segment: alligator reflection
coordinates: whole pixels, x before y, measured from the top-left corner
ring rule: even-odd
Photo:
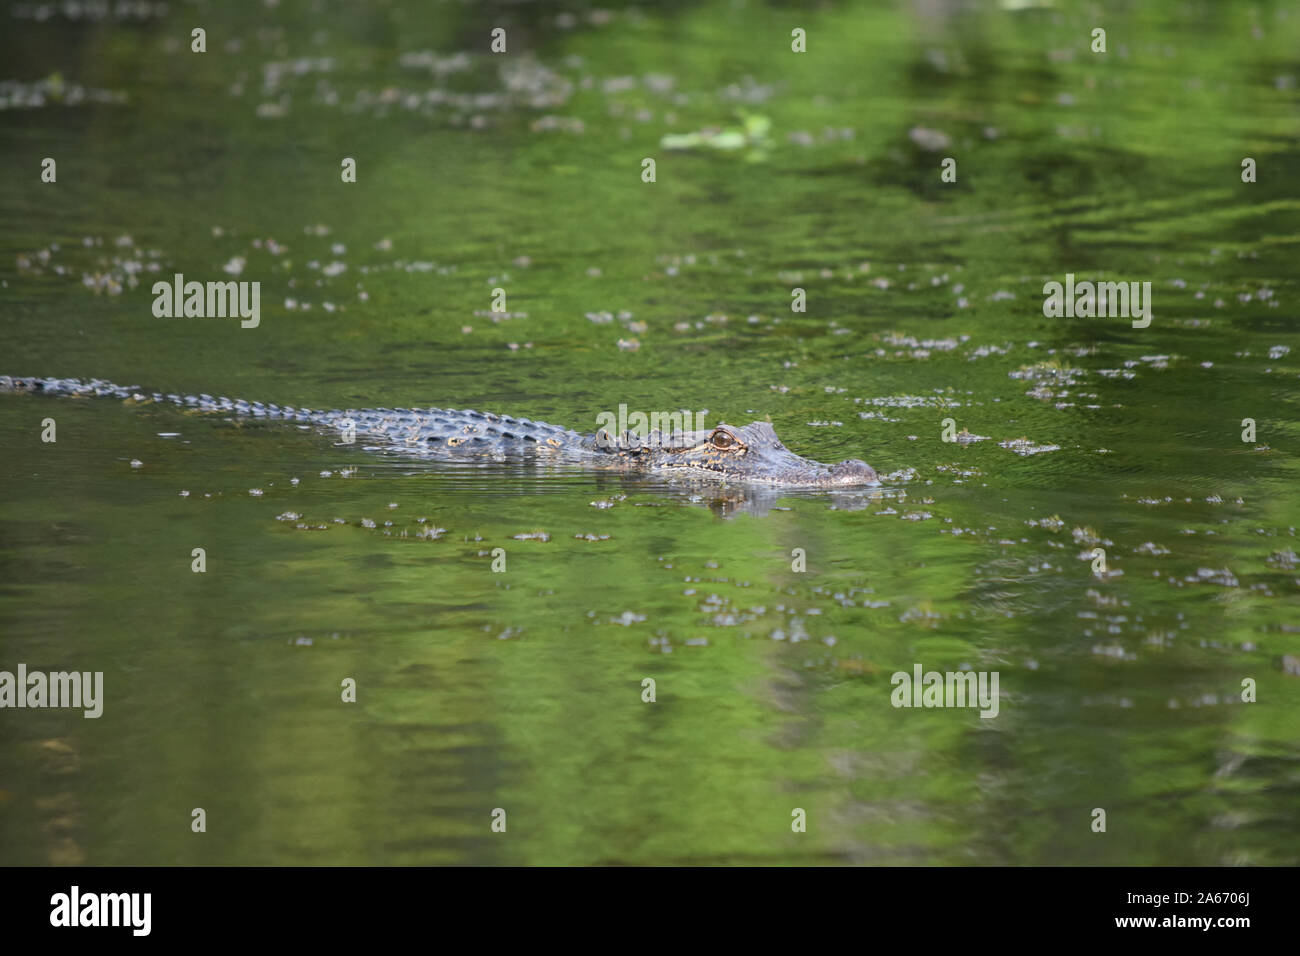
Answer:
[[[718,517],[729,518],[741,513],[761,517],[773,511],[791,510],[794,499],[805,499],[824,503],[832,510],[857,511],[897,494],[889,489],[878,486],[854,490],[796,489],[757,484],[719,483],[699,481],[664,480],[654,481],[625,478],[617,483],[624,493],[656,493],[711,509]]]
[[[877,485],[855,488],[797,487],[655,475],[631,475],[561,467],[539,463],[422,464],[412,469],[411,462],[393,463],[392,469],[376,468],[372,459],[352,465],[358,478],[374,473],[389,476],[395,471],[414,476],[419,475],[438,482],[440,495],[454,497],[460,494],[497,497],[542,496],[557,494],[595,494],[611,500],[627,498],[639,505],[651,504],[646,498],[656,498],[710,509],[722,519],[744,514],[762,517],[773,511],[789,511],[801,500],[822,503],[832,510],[857,511],[877,503],[904,495],[901,486]]]

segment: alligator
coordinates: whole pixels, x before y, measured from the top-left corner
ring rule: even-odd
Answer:
[[[812,488],[839,488],[878,484],[876,472],[866,462],[852,458],[831,466],[789,452],[768,422],[753,422],[742,427],[720,423],[711,429],[613,436],[605,428],[589,434],[523,418],[467,410],[384,408],[324,411],[201,395],[165,394],[99,380],[0,376],[0,392],[82,397],[112,397],[135,403],[168,403],[198,412],[223,413],[245,419],[283,420],[377,443],[377,448],[428,459],[450,461],[491,461],[532,460],[635,473]]]

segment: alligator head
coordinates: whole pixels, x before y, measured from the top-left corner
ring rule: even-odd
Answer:
[[[769,423],[755,422],[745,426],[733,426],[723,423],[710,430],[671,433],[665,437],[654,431],[647,439],[628,435],[617,441],[603,430],[593,436],[592,445],[639,467],[666,474],[803,486],[832,487],[860,486],[879,482],[874,468],[860,460],[850,459],[835,465],[828,465],[794,454],[784,446]]]

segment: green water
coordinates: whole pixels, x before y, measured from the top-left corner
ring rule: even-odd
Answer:
[[[282,2],[172,4],[163,15],[69,16],[63,4],[13,3],[1,10],[0,373],[70,376],[313,407],[446,406],[514,413],[590,431],[604,410],[706,410],[709,422],[770,420],[789,448],[823,462],[862,457],[888,478],[875,495],[780,494],[511,467],[456,468],[373,454],[291,426],[222,420],[161,405],[0,396],[0,669],[103,671],[104,716],[55,709],[0,711],[0,862],[11,864],[770,864],[1294,864],[1300,861],[1300,587],[1297,480],[1300,4],[1067,4],[1025,11],[944,3],[568,5]],[[152,281],[174,275],[261,282],[261,323],[153,317]],[[891,707],[891,674],[914,668],[998,672],[1000,713]],[[1043,286],[1066,277],[1151,282],[1153,320],[1043,317]],[[660,140],[713,128],[740,149],[667,150]],[[987,441],[943,442],[945,418]],[[507,28],[507,53],[487,52],[493,26]],[[790,52],[792,28],[807,30],[807,54]],[[202,26],[208,52],[190,52],[190,29]],[[957,182],[940,181],[942,158],[956,158]],[[342,158],[357,160],[357,182],[341,182]]]

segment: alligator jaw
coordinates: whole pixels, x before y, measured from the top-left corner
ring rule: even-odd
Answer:
[[[677,464],[670,463],[654,466],[656,473],[718,480],[804,488],[848,488],[878,485],[880,480],[873,468],[862,460],[850,459],[832,467],[809,459],[801,459],[802,463],[800,467],[775,474],[752,473],[733,473],[725,469],[705,465]]]

